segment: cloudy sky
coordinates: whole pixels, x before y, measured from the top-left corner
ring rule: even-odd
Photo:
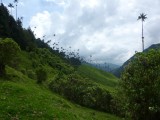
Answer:
[[[160,34],[159,36],[160,28],[160,0],[19,0],[18,7],[18,17],[24,17],[23,22],[23,26],[26,28],[30,26],[35,33],[37,38],[38,37],[42,38],[42,36],[46,35],[45,39],[46,41],[51,39],[52,43],[59,42],[59,46],[69,49],[70,45],[72,51],[80,49],[80,55],[88,59],[91,54],[92,56],[92,60],[99,62],[108,62],[118,64],[120,65],[133,55],[137,51],[142,51],[141,36],[141,21],[136,21],[140,13],[146,13],[148,18],[145,22],[144,25],[145,49],[152,44],[160,43]],[[4,3],[6,5],[13,1],[9,0],[5,0]],[[15,13],[15,10],[12,11]],[[56,36],[52,35],[56,34]]]

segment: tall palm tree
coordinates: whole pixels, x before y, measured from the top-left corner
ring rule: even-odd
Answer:
[[[7,6],[11,8],[11,16],[12,14],[12,8],[15,8],[14,7],[12,3],[8,3],[10,4]]]
[[[90,55],[90,64],[92,61],[92,55]]]
[[[147,15],[143,13],[141,13],[139,17],[138,15],[138,20],[140,20],[141,18],[142,24],[142,51],[144,51],[144,42],[143,29],[143,22],[146,21],[144,20],[148,18],[146,17]]]
[[[14,2],[16,5],[16,21],[17,19],[17,8],[18,0],[14,0]]]

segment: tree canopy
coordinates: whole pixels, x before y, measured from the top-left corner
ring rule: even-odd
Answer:
[[[0,75],[4,75],[5,73],[5,65],[8,65],[9,63],[14,61],[17,56],[17,55],[20,50],[20,48],[16,42],[14,42],[11,38],[8,38],[4,39],[0,39]]]
[[[138,20],[142,19],[140,20],[145,21],[145,19],[147,19],[146,15],[147,17],[147,14],[141,13],[139,17],[138,15]]]

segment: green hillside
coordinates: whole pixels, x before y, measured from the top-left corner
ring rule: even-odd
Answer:
[[[99,84],[100,84],[110,91],[112,92],[113,90],[114,92],[118,83],[118,78],[117,78],[113,75],[107,72],[100,70],[88,65],[84,64],[82,65],[78,68],[78,71],[82,76],[87,77],[91,80]]]
[[[11,120],[16,120],[20,119],[24,120],[33,119],[35,120],[40,119],[47,119],[52,120],[50,119],[79,120],[77,119],[85,120],[89,120],[96,119],[103,120],[107,119],[109,120],[120,119],[113,115],[119,115],[119,110],[117,106],[117,101],[112,93],[114,92],[117,85],[117,78],[110,74],[86,65],[81,65],[81,60],[79,53],[70,51],[69,55],[63,47],[59,46],[55,48],[59,43],[54,43],[52,48],[50,44],[51,40],[47,41],[35,37],[34,31],[31,30],[31,28],[23,28],[21,19],[15,20],[11,14],[10,15],[7,7],[2,4],[0,6],[0,26],[3,30],[0,30],[0,120]]]
[[[92,119],[101,120],[119,120],[120,118],[115,117],[115,116],[100,112],[92,110],[87,108],[81,107],[80,106],[67,101],[58,95],[50,91],[45,87],[41,85],[37,85],[35,80],[30,79],[26,76],[12,68],[8,67],[7,68],[7,77],[3,78],[0,78],[0,119],[4,120],[7,119],[28,119],[26,120],[34,119],[32,120],[39,119],[51,119],[49,120],[55,119],[60,120],[58,119],[69,120],[94,120]]]

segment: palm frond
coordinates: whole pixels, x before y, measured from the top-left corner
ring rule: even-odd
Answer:
[[[147,15],[148,14],[141,13],[140,16],[139,15],[137,20],[141,20],[140,19],[143,21],[146,21],[144,20],[148,18],[146,17]]]
[[[14,3],[18,3],[18,0],[14,0]]]

